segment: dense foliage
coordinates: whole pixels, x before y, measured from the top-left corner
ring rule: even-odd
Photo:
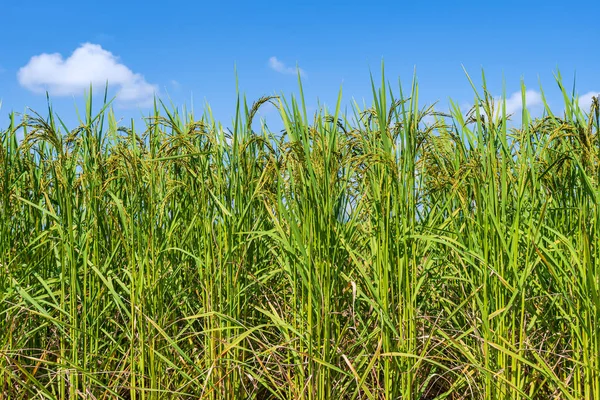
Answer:
[[[387,84],[373,90],[373,107],[342,114],[339,107],[307,115],[303,99],[263,98],[250,106],[240,99],[231,129],[224,129],[207,113],[200,118],[158,104],[143,126],[119,126],[108,103],[95,115],[90,96],[82,123],[71,131],[49,110],[48,115],[12,116],[10,126],[0,132],[0,399],[58,398],[125,399],[201,398],[206,399],[596,399],[600,397],[600,231],[600,148],[598,99],[588,111],[581,109],[559,83],[566,103],[558,116],[546,104],[543,117],[532,120],[525,109],[512,124],[503,105],[484,90],[476,96],[478,104],[466,115],[455,105],[448,115],[435,114],[433,107],[419,108],[417,84],[396,99]],[[253,118],[267,101],[279,109],[284,131],[273,132]]]

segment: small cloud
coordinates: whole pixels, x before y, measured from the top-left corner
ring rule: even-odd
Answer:
[[[178,81],[173,79],[173,80],[170,81],[171,86],[175,89],[179,89],[181,86],[181,85]]]
[[[473,106],[473,105],[467,102],[464,102],[459,105],[459,107],[460,111],[465,115],[470,111]]]
[[[298,74],[298,73],[302,76],[307,76],[304,70],[298,67],[291,67],[287,66],[279,60],[274,56],[271,56],[269,60],[268,64],[271,69],[282,74]]]
[[[81,95],[91,85],[102,88],[108,81],[109,86],[118,88],[117,100],[124,105],[135,106],[147,106],[151,104],[154,96],[158,91],[158,86],[147,82],[141,74],[136,73],[120,62],[117,57],[97,44],[85,43],[75,50],[66,60],[58,53],[45,53],[32,57],[24,67],[20,68],[17,75],[19,83],[24,87],[35,93],[43,93],[47,90],[51,95],[60,96]]]
[[[521,112],[523,108],[522,95],[521,91],[514,92],[505,99],[506,115],[515,114]],[[536,107],[543,104],[542,98],[540,93],[534,90],[527,90],[525,93],[525,99],[527,108]],[[502,97],[494,97],[495,109],[495,115],[496,113],[500,114],[502,111]]]
[[[584,112],[589,112],[592,102],[592,97],[600,97],[600,91],[591,91],[579,96],[578,100],[580,108],[582,108]]]
[[[506,114],[514,114],[518,112],[522,111],[523,106],[522,99],[522,93],[520,91],[512,93],[509,97],[506,98]],[[543,103],[542,98],[540,93],[534,90],[527,90],[525,93],[526,107],[535,107],[540,105]],[[498,110],[501,113],[501,102]],[[495,99],[500,102],[501,98]]]
[[[523,107],[521,90],[513,93],[505,99],[506,111],[507,116],[512,115],[511,119],[516,122],[521,121],[521,112]],[[540,93],[534,90],[527,90],[525,93],[525,97],[526,105],[532,116],[534,117],[539,114],[542,110],[543,101]],[[494,116],[499,117],[502,112],[502,97],[494,97]],[[461,103],[460,106],[461,111],[465,114],[470,111],[473,107],[470,103]],[[484,113],[483,107],[480,107],[480,114]]]

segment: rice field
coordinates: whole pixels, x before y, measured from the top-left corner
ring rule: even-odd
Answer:
[[[221,125],[207,110],[201,115],[157,103],[145,122],[118,123],[109,101],[94,105],[90,96],[78,126],[65,126],[50,106],[43,114],[14,115],[0,133],[0,399],[422,399],[600,399],[600,109],[597,97],[588,110],[556,78],[565,103],[552,111],[544,99],[544,116],[532,119],[525,107],[519,115],[507,116],[505,104],[473,84],[476,105],[467,113],[456,104],[443,114],[436,107],[419,104],[417,80],[407,87],[391,87],[384,78],[373,86],[372,105],[341,110],[341,96],[336,106],[307,113],[301,84],[299,96],[264,97],[253,103],[239,95],[231,124]],[[268,102],[277,108],[283,130],[271,131],[256,115]]]

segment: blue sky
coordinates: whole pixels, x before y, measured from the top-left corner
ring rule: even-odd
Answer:
[[[49,90],[56,111],[68,121],[75,121],[74,104],[83,105],[83,90],[89,80],[97,83],[110,79],[111,93],[120,93],[114,108],[118,115],[127,118],[139,116],[147,110],[148,100],[156,91],[163,100],[169,96],[176,105],[190,104],[192,99],[198,114],[207,100],[216,117],[228,125],[235,106],[235,69],[241,89],[251,101],[263,95],[297,92],[296,66],[301,67],[307,103],[312,108],[320,101],[333,106],[341,84],[345,100],[370,98],[369,70],[379,79],[381,60],[385,62],[387,80],[395,84],[399,81],[408,86],[416,69],[420,87],[420,104],[438,101],[445,106],[450,98],[461,104],[473,103],[473,93],[462,69],[463,65],[479,85],[482,67],[493,95],[501,95],[504,80],[508,96],[519,90],[520,78],[524,79],[535,107],[539,78],[551,103],[562,109],[560,96],[552,75],[558,67],[570,88],[576,72],[578,94],[589,96],[600,91],[600,53],[596,47],[600,34],[598,22],[600,2],[505,1],[501,2],[318,2],[314,1],[292,2],[203,2],[182,0],[174,3],[106,0],[99,2],[64,1],[54,2],[31,0],[27,2],[6,0],[2,7],[2,33],[0,37],[0,122],[4,127],[9,110],[22,111],[27,107],[44,112],[45,90]]]

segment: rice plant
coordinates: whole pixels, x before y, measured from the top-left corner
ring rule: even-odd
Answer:
[[[589,110],[581,108],[557,75],[565,109],[552,111],[544,99],[544,115],[533,119],[524,106],[517,125],[502,100],[493,99],[482,76],[482,89],[473,84],[475,105],[466,113],[453,103],[449,113],[419,102],[418,81],[397,89],[386,83],[383,73],[380,85],[372,81],[372,105],[343,112],[341,91],[336,106],[308,114],[301,84],[299,97],[264,97],[251,104],[239,95],[229,128],[214,120],[209,107],[199,117],[189,110],[166,106],[158,100],[144,123],[118,124],[107,96],[95,109],[90,94],[78,126],[68,128],[50,107],[42,114],[11,115],[9,125],[0,132],[0,332],[0,399],[188,399],[600,399],[600,230],[600,105],[595,97]],[[256,120],[257,111],[268,102],[278,109],[283,131],[271,131],[265,122]]]

